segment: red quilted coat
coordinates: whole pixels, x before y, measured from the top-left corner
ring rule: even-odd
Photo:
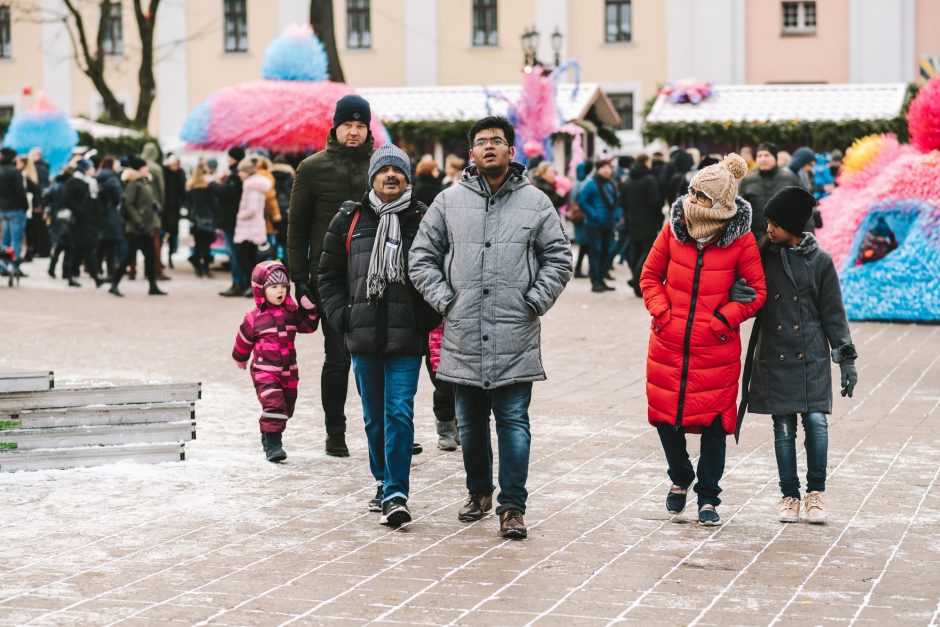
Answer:
[[[649,342],[647,369],[648,418],[651,424],[663,422],[696,434],[720,415],[725,432],[734,434],[737,415],[736,409],[741,351],[739,328],[742,322],[756,314],[766,299],[765,279],[757,246],[751,232],[751,206],[739,196],[736,200],[738,211],[728,222],[717,238],[700,249],[688,232],[683,211],[683,195],[672,206],[669,224],[662,229],[643,268],[640,283],[646,307],[653,317]],[[757,291],[757,300],[746,304],[729,302],[729,291],[733,282],[742,277]]]

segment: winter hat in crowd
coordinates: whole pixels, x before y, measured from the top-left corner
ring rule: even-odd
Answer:
[[[249,158],[244,158],[237,164],[237,171],[242,172],[246,172],[249,176],[257,173],[257,168],[256,163],[253,159]]]
[[[796,173],[805,166],[810,163],[815,161],[815,153],[809,148],[804,146],[796,150],[793,154],[790,162],[787,166],[795,173]]]
[[[139,170],[148,164],[141,158],[138,156],[134,155],[127,158],[127,167],[134,170]]]
[[[245,149],[239,146],[235,146],[228,150],[228,156],[237,162],[242,161],[245,157],[246,154]]]
[[[264,288],[275,285],[289,285],[289,280],[287,272],[283,265],[279,264],[274,267],[268,275],[264,282]]]
[[[765,218],[774,222],[789,233],[799,236],[803,233],[806,225],[812,216],[813,210],[816,204],[816,200],[813,195],[801,187],[797,186],[786,186],[769,199],[764,209]]]
[[[333,118],[333,127],[335,128],[344,122],[353,121],[359,121],[369,126],[371,121],[371,111],[369,103],[361,96],[350,94],[340,99],[336,104],[335,112]]]
[[[0,161],[8,163],[12,163],[17,155],[16,150],[8,147],[3,147],[0,151]]]
[[[388,165],[392,165],[401,171],[404,175],[409,184],[411,183],[410,166],[408,155],[398,147],[391,143],[387,143],[373,153],[370,160],[369,170],[368,174],[370,187],[374,178],[379,171]]]
[[[81,159],[75,163],[75,170],[78,172],[84,173],[93,167],[93,163],[87,159]]]
[[[692,193],[688,194],[683,202],[687,226],[690,234],[693,238],[702,239],[713,236],[737,212],[736,201],[738,182],[747,172],[747,165],[743,158],[734,153],[729,153],[721,162],[699,169],[689,183],[689,189],[702,192],[712,200],[712,207],[707,207],[698,201]]]
[[[779,150],[778,146],[770,142],[763,142],[759,144],[755,153],[763,151],[769,152],[776,160]]]

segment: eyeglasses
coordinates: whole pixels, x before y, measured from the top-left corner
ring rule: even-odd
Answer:
[[[481,138],[476,140],[471,144],[475,148],[481,148],[490,145],[497,147],[507,146],[508,142],[501,137],[495,136],[496,137]]]
[[[696,190],[692,188],[689,188],[689,193],[693,195],[701,203],[706,204],[710,204],[713,202],[711,198],[701,190]]]

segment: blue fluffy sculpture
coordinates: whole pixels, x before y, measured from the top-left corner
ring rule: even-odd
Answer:
[[[328,59],[323,45],[315,35],[310,24],[295,24],[288,25],[284,32],[273,40],[265,51],[262,68],[262,77],[267,80],[310,81],[322,81],[328,79]]]
[[[72,127],[63,112],[52,104],[44,93],[40,92],[36,100],[28,109],[18,112],[13,116],[2,144],[14,149],[22,155],[35,147],[41,148],[45,159],[50,165],[51,172],[57,172],[67,164],[78,141],[78,134]]]

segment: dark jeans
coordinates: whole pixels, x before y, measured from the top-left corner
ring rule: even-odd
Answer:
[[[215,238],[215,232],[203,229],[194,229],[193,235],[195,244],[193,257],[194,265],[205,271],[208,270],[212,260],[211,246]]]
[[[235,255],[238,260],[238,265],[242,272],[242,278],[239,285],[244,285],[246,288],[251,286],[251,276],[254,268],[257,255],[257,246],[251,242],[246,241],[235,244]]]
[[[808,492],[824,492],[827,472],[828,426],[826,413],[814,412],[802,415],[807,463],[806,487]],[[800,498],[800,482],[798,477],[795,442],[796,436],[796,415],[772,415],[775,440],[775,451],[779,476],[779,485],[784,497]]]
[[[96,280],[99,276],[98,267],[99,269],[98,259],[96,253],[96,247],[94,242],[84,241],[78,238],[73,237],[70,258],[69,278],[78,278],[80,275],[80,265],[83,264],[87,273]]]
[[[346,428],[345,404],[347,396],[350,367],[350,355],[346,346],[344,334],[332,329],[325,316],[320,319],[320,329],[324,338],[324,359],[321,375],[321,395],[326,431],[328,433],[345,433]]]
[[[640,275],[644,265],[654,243],[655,239],[650,239],[646,240],[631,240],[629,250],[629,264],[633,278],[638,284]]]
[[[517,383],[489,390],[457,384],[453,385],[457,420],[467,481],[467,489],[470,494],[488,495],[493,493],[493,457],[489,413],[494,415],[498,442],[499,468],[499,488],[497,514],[513,508],[524,513],[528,494],[525,485],[527,480],[531,439],[528,409],[531,398],[532,383]]]
[[[104,264],[104,270],[107,276],[115,276],[117,272],[117,267],[123,258],[123,254],[120,252],[122,242],[113,240],[99,240],[97,249],[96,267],[99,273],[102,271],[102,264]]]
[[[229,258],[231,277],[232,275],[232,284],[238,288],[245,289],[248,287],[248,283],[245,283],[242,271],[235,253],[234,235],[234,231],[223,231]]]
[[[455,405],[453,389],[453,385],[449,382],[438,379],[431,363],[430,354],[425,354],[425,366],[434,387],[433,398],[433,410],[436,420],[442,422],[451,422],[455,420]]]
[[[414,434],[414,397],[416,393],[421,365],[420,355],[355,353],[351,355],[357,387],[362,403],[369,455],[370,469],[375,480],[383,484],[383,502],[395,497],[408,499],[410,470],[413,452]]]
[[[697,468],[694,472],[687,448],[686,435],[684,430],[675,430],[673,426],[662,423],[656,424],[668,465],[668,475],[674,485],[687,489],[697,479],[694,489],[698,496],[698,507],[709,504],[717,507],[720,503],[719,495],[721,491],[719,483],[724,471],[726,448],[726,435],[720,417],[716,417],[710,425],[702,430],[700,454]]]
[[[585,231],[588,243],[589,265],[589,274],[592,285],[600,285],[604,283],[604,278],[612,258],[611,251],[611,243],[613,239],[613,231],[609,228],[601,228],[585,226]]]
[[[128,266],[136,262],[136,258],[138,250],[143,253],[145,264],[145,274],[150,284],[151,288],[156,287],[156,275],[155,258],[152,234],[149,233],[145,234],[128,234],[126,239],[127,245],[127,251],[123,261],[117,269],[117,273],[115,277],[112,286],[117,287]]]

